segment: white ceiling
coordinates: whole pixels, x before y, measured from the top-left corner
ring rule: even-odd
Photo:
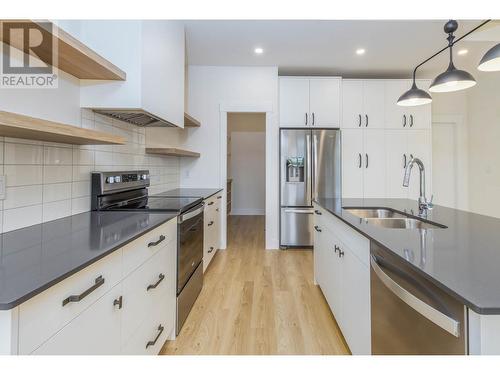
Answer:
[[[379,20],[296,21],[236,20],[198,20],[186,22],[187,63],[195,65],[278,66],[280,74],[335,74],[347,77],[409,77],[413,68],[420,62],[447,44],[443,26],[446,20],[399,21]],[[455,53],[462,48],[470,50],[466,56],[455,56],[455,65],[459,68],[474,69],[484,52],[500,40],[500,22],[495,22],[485,26],[491,29],[476,37],[458,43],[455,48]],[[417,77],[431,77],[446,69],[448,56],[444,53],[421,68]],[[473,28],[482,21],[459,21],[458,37]],[[366,48],[366,54],[358,57],[354,52],[358,48]],[[264,48],[264,54],[256,55],[253,51],[256,46]]]

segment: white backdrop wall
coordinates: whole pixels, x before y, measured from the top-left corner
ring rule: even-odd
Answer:
[[[228,113],[228,133],[231,138],[228,160],[228,177],[232,178],[232,215],[265,215],[265,167],[266,157],[265,114],[261,113]]]
[[[278,67],[235,67],[213,66],[188,66],[188,105],[187,112],[202,122],[202,127],[194,129],[188,129],[181,138],[181,145],[201,153],[200,158],[181,160],[181,170],[180,183],[182,187],[225,187],[223,181],[227,172],[221,168],[221,158],[225,156],[221,152],[221,108],[233,106],[269,106],[271,112],[266,123],[266,203],[266,238],[266,248],[278,248],[278,116],[277,112],[278,104]]]

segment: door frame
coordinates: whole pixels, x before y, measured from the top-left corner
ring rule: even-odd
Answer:
[[[278,179],[278,160],[279,156],[278,145],[278,138],[279,130],[277,125],[276,116],[272,103],[268,102],[254,104],[240,103],[236,104],[232,103],[224,103],[220,105],[220,113],[219,117],[220,127],[220,186],[227,187],[227,116],[229,112],[234,113],[265,113],[266,152],[265,181],[265,245],[266,249],[278,249],[279,212],[278,191],[279,182]],[[227,243],[227,194],[226,189],[224,189],[222,209],[221,228],[221,249],[226,249]]]
[[[468,192],[468,153],[467,130],[463,115],[458,115],[454,114],[450,115],[446,114],[441,114],[439,115],[432,115],[432,129],[439,124],[454,124],[457,128],[455,143],[455,147],[457,151],[457,163],[456,180],[464,183],[457,184],[456,195],[457,193],[456,201],[457,209],[468,210],[469,205]]]

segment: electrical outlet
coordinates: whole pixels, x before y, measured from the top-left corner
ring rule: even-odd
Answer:
[[[6,176],[4,175],[0,175],[0,200],[4,200],[5,198],[5,192]]]

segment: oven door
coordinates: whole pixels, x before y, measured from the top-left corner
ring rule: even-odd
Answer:
[[[180,293],[197,267],[202,262],[203,256],[203,234],[204,230],[203,211],[203,204],[200,204],[179,216],[178,221],[178,257],[177,270],[178,274],[177,279],[177,294]]]

